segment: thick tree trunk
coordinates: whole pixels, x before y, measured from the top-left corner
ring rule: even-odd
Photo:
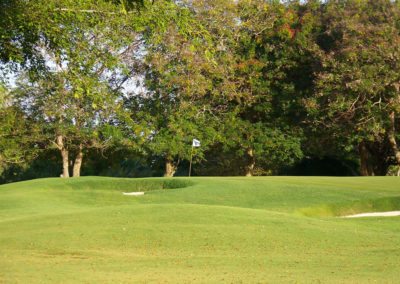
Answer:
[[[68,150],[64,149],[62,149],[61,152],[62,159],[63,169],[62,177],[65,178],[69,178],[69,159],[68,154],[69,156]]]
[[[391,112],[390,117],[391,126],[388,132],[388,136],[390,144],[394,154],[396,162],[397,162],[398,166],[400,166],[400,150],[396,140],[395,133],[395,113],[393,112]]]
[[[252,176],[253,176],[253,172],[255,165],[255,161],[254,152],[252,148],[249,148],[247,149],[248,163],[246,167],[246,171],[245,176],[249,177]]]
[[[69,178],[69,159],[68,155],[69,155],[68,151],[64,146],[63,140],[63,136],[62,135],[58,135],[56,139],[56,143],[58,148],[60,151],[62,159],[63,172],[61,177],[65,178]]]
[[[174,163],[172,158],[171,157],[167,157],[165,161],[165,170],[164,177],[173,177],[176,171],[176,167]]]
[[[81,167],[83,159],[83,146],[81,145],[79,145],[79,147],[77,155],[74,162],[73,169],[73,177],[80,177]]]
[[[360,164],[360,174],[363,176],[375,176],[374,171],[372,163],[371,154],[365,142],[363,141],[362,141],[359,146]]]

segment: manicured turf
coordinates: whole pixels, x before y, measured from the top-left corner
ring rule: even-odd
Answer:
[[[400,210],[400,179],[395,177],[369,178],[268,177],[260,178],[131,179],[84,177],[79,179],[43,179],[0,186],[0,283],[225,283],[398,283],[400,278],[400,217],[380,218],[343,219],[334,216],[365,211]],[[123,196],[123,191],[147,190],[146,195],[139,197]]]

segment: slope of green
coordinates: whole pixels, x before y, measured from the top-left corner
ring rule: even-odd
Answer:
[[[349,219],[317,216],[332,216],[349,211],[358,213],[368,208],[399,209],[400,180],[394,177],[366,178],[278,177],[250,178],[132,179],[84,177],[79,179],[43,179],[0,186],[0,283],[240,283],[396,283],[400,274],[400,217]],[[144,190],[146,195],[140,197],[124,196],[121,192]]]

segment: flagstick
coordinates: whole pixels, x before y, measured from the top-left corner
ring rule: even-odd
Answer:
[[[194,148],[192,144],[191,153],[190,163],[189,172],[189,178],[191,175],[192,162],[193,154],[193,150]]]

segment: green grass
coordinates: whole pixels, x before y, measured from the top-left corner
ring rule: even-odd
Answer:
[[[96,177],[84,177],[77,179],[43,179],[0,186],[0,283],[237,283],[398,283],[400,272],[400,217],[382,218],[343,219],[335,217],[343,214],[370,211],[400,210],[400,179],[395,177],[368,178],[278,177],[253,178],[127,179]],[[121,191],[147,191],[142,197],[122,196]]]

